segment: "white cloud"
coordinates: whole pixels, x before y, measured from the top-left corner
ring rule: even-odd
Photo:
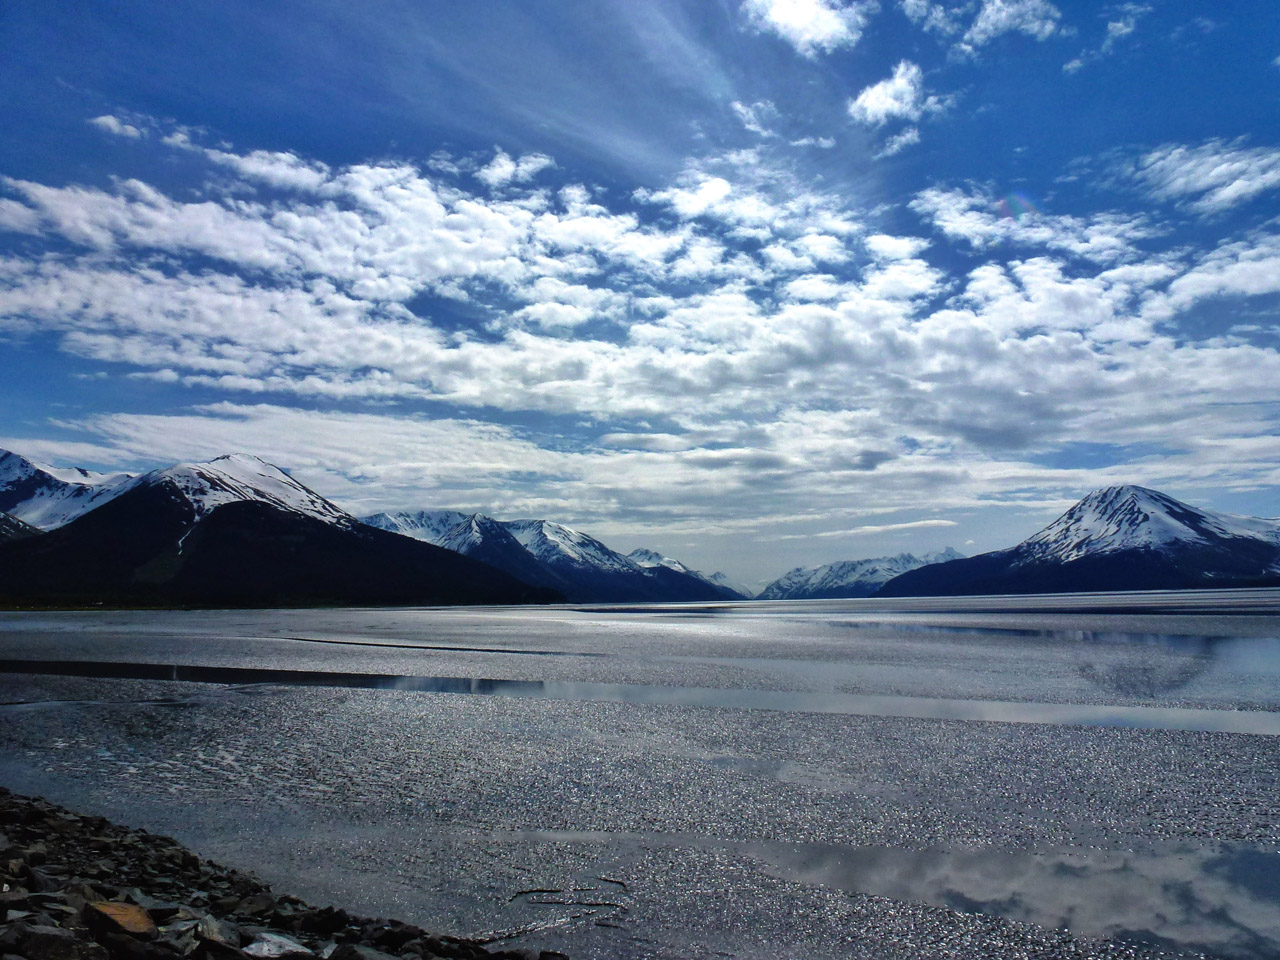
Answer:
[[[1064,65],[1063,70],[1068,73],[1076,73],[1086,65],[1112,53],[1119,41],[1135,32],[1138,20],[1151,11],[1152,7],[1144,4],[1126,3],[1110,9],[1103,15],[1107,19],[1104,38],[1098,48],[1084,51],[1075,58]]]
[[[810,136],[790,141],[791,146],[801,147],[812,146],[821,149],[831,149],[835,147],[836,143],[834,139],[829,137],[814,137]]]
[[[810,57],[842,47],[851,47],[857,43],[870,17],[879,8],[876,0],[744,0],[743,7],[750,23],[762,32],[771,32],[787,41],[803,56]]]
[[[770,101],[765,100],[756,102],[750,105],[745,105],[738,101],[732,101],[731,107],[745,129],[767,139],[778,135],[765,125],[769,122],[778,118],[779,114],[774,104]]]
[[[929,188],[919,193],[908,206],[946,236],[965,241],[979,251],[1001,243],[1012,243],[1049,248],[1101,263],[1112,263],[1134,258],[1139,254],[1138,242],[1159,235],[1160,231],[1142,217],[1117,214],[1100,214],[1085,218],[1065,215],[1048,215],[1028,208],[1027,202],[1016,197],[999,200],[986,191],[939,188]]]
[[[1061,13],[1056,6],[1046,0],[982,0],[982,5],[977,15],[955,47],[957,52],[970,55],[996,38],[1009,33],[1021,33],[1039,41],[1045,41],[1058,30]]]
[[[513,182],[522,183],[530,180],[542,171],[555,164],[550,157],[540,154],[523,155],[517,161],[499,148],[490,162],[475,172],[475,177],[491,188],[504,186]]]
[[[903,150],[920,142],[921,136],[918,127],[908,127],[900,133],[887,139],[882,149],[878,152],[877,157],[882,158],[894,156]]]
[[[830,530],[813,533],[784,535],[756,538],[765,541],[777,541],[798,539],[864,536],[917,529],[954,527],[958,525],[956,521],[944,519],[927,519],[900,523],[873,525],[863,525],[846,529]]]
[[[1232,141],[1215,139],[1196,146],[1166,144],[1141,156],[1133,165],[1130,172],[1156,199],[1186,202],[1191,209],[1202,214],[1218,213],[1247,202],[1264,192],[1280,188],[1280,147],[1247,147],[1243,139]]]
[[[919,238],[875,234],[865,238],[864,243],[869,252],[878,260],[887,261],[913,259],[930,246],[929,241]]]
[[[115,116],[108,114],[89,119],[88,123],[110,134],[139,140],[145,136],[145,132],[137,126],[126,122]]]
[[[863,89],[848,105],[848,112],[856,121],[867,125],[880,126],[893,119],[904,119],[917,122],[924,114],[941,112],[946,104],[937,96],[925,96],[923,86],[923,70],[916,64],[903,60],[895,68],[891,77]]]
[[[959,31],[958,17],[964,8],[950,9],[940,3],[930,2],[930,0],[899,0],[899,7],[908,18],[928,31],[946,35],[954,34]]]

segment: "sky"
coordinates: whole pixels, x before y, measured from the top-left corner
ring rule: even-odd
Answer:
[[[562,521],[625,551],[641,545],[752,582],[796,566],[953,546],[969,554],[1013,545],[1095,487],[1138,482],[1204,507],[1251,515],[1280,516],[1280,10],[1273,1],[1104,3],[1024,0],[539,0],[53,4],[15,0],[0,7],[0,447],[52,464],[135,470],[238,451],[261,455],[354,513],[443,507]]]

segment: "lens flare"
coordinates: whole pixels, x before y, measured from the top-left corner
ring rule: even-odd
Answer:
[[[1010,218],[1017,221],[1030,214],[1039,213],[1038,209],[1033,202],[1026,194],[1019,192],[1014,192],[1000,200],[999,211],[1002,217]]]

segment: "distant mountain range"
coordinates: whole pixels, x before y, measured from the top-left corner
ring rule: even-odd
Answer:
[[[756,597],[762,600],[858,598],[873,596],[888,582],[906,572],[929,565],[963,558],[962,554],[949,547],[943,550],[918,556],[906,552],[894,556],[842,561],[814,567],[798,567],[767,585]]]
[[[224,456],[205,463],[183,463],[135,477],[95,479],[92,475],[58,475],[9,453],[0,463],[17,482],[3,488],[15,515],[42,518],[49,532],[0,542],[0,602],[7,604],[68,604],[240,606],[362,604],[517,603],[562,600],[558,592],[527,584],[482,563],[429,544],[366,526],[270,464],[248,455]]]
[[[574,602],[705,601],[746,598],[728,585],[723,574],[704,575],[676,561],[643,548],[626,557],[584,533],[548,520],[534,519],[499,521],[481,514],[465,515],[452,510],[376,514],[362,518],[366,524],[435,544],[485,562],[528,583],[559,590]]]
[[[707,575],[652,550],[640,549],[624,556],[584,533],[546,519],[501,520],[452,510],[382,513],[358,519],[263,460],[247,455],[228,455],[203,463],[181,463],[137,476],[52,468],[0,450],[0,604],[206,605],[251,606],[273,605],[688,601],[747,599],[752,593],[719,572]],[[1198,509],[1143,486],[1120,486],[1093,492],[1036,535],[1009,549],[966,558],[951,548],[921,556],[902,554],[794,569],[763,589],[760,600],[1123,590],[1280,585],[1280,520],[1237,517]]]
[[[1108,487],[1089,494],[1049,526],[1012,548],[912,569],[887,582],[877,595],[887,597],[1043,593],[1280,585],[1280,520],[1238,517],[1195,508],[1164,494],[1138,485]]]

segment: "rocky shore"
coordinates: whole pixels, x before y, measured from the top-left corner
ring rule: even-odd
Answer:
[[[202,859],[169,838],[118,826],[100,817],[78,815],[41,799],[21,796],[0,787],[0,960],[270,960],[274,958],[344,960],[568,960],[554,952],[490,951],[479,943],[431,934],[415,926],[392,920],[360,918],[335,907],[316,908],[293,896],[276,894],[254,877]]]

